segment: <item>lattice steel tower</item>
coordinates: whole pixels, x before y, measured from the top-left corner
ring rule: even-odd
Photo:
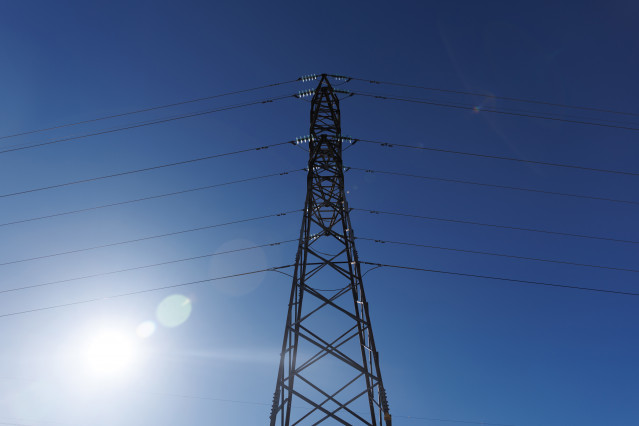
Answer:
[[[270,426],[315,425],[321,423],[329,424],[391,426],[391,418],[381,375],[357,253],[345,195],[339,100],[326,75],[322,74],[311,103],[307,192],[293,279],[279,370],[270,418]]]

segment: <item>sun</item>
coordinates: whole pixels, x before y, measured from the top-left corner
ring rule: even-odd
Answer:
[[[135,359],[135,346],[132,340],[127,337],[127,335],[111,330],[107,330],[99,333],[92,339],[87,347],[86,354],[86,361],[91,371],[96,374],[103,375],[111,375],[122,372],[132,365]]]

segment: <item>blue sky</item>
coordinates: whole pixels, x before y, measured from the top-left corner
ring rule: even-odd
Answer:
[[[327,73],[634,112],[639,92],[635,2],[266,2],[36,2],[0,3],[0,136],[294,79],[309,73]],[[376,340],[395,426],[463,424],[449,421],[525,426],[632,425],[639,422],[638,323],[637,297],[381,268],[364,277]],[[270,273],[9,316],[0,316],[0,422],[30,425],[266,424],[275,380],[291,279]],[[479,106],[478,112],[352,96],[342,102],[342,130],[351,137],[637,173],[637,131],[493,114],[482,109],[515,109],[595,120],[615,120],[639,128],[637,116],[556,108],[350,81],[340,88]],[[280,101],[35,148],[0,154],[0,195],[289,140],[308,133],[309,103],[291,97]],[[0,264],[8,262],[303,208],[305,176],[300,172],[218,188],[0,227]],[[350,170],[345,177],[351,207],[638,241],[635,205],[415,179]],[[301,168],[307,163],[305,151],[286,146],[0,199],[0,224]],[[0,266],[0,290],[4,290],[292,239],[299,234],[300,212],[280,217]],[[636,267],[638,244],[570,237],[381,215],[352,211],[355,236],[631,269]],[[357,143],[343,155],[347,166],[638,201],[635,177]],[[0,294],[0,315],[289,264],[294,261],[295,242],[275,246]],[[364,261],[639,293],[637,273],[360,241],[357,250]],[[297,82],[264,90],[25,136],[0,139],[2,150],[295,93],[314,84]],[[134,343],[135,361],[118,374],[98,374],[87,369],[86,349],[105,330],[115,330]],[[179,326],[165,327],[156,313],[164,298],[177,294],[188,297],[191,316]],[[157,324],[154,334],[141,338],[135,331],[146,320]]]

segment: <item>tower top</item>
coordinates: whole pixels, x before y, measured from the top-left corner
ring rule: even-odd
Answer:
[[[322,74],[311,101],[310,120],[310,134],[317,140],[323,135],[330,139],[338,140],[341,135],[340,110],[339,100],[328,78],[327,74]]]

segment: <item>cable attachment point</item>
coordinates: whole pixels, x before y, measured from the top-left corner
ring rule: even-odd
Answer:
[[[313,135],[305,135],[307,136],[297,137],[295,139],[295,143],[293,144],[300,145],[298,144],[308,143],[316,140],[315,136]]]
[[[334,74],[329,74],[329,76],[335,79],[335,80],[348,82],[352,80],[352,78],[350,77]]]
[[[353,139],[348,136],[341,136],[337,139],[341,142],[344,143],[354,144]]]
[[[308,74],[310,75],[305,75],[297,79],[303,82],[306,82],[315,80],[319,77],[318,76],[317,74]]]
[[[315,89],[309,89],[300,91],[295,95],[294,96],[298,98],[301,98],[309,96],[313,96],[315,93]]]
[[[347,95],[347,97],[353,96],[354,94],[354,93],[347,90],[341,89],[333,89],[334,93],[338,93]]]

